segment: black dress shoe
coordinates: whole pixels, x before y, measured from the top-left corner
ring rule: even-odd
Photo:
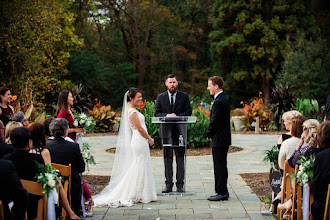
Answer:
[[[276,206],[280,203],[281,203],[281,197],[277,198],[276,200],[272,201],[272,204]]]
[[[214,196],[209,197],[208,200],[211,201],[215,201],[228,200],[229,196],[228,192],[227,194],[223,194],[225,195],[218,194]]]
[[[162,189],[162,193],[168,193],[172,192],[172,187],[166,187],[163,191]]]
[[[186,191],[182,188],[184,187],[179,187],[178,189],[177,187],[177,192],[182,193],[184,193]]]

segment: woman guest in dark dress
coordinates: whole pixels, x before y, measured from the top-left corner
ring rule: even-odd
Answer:
[[[74,100],[71,92],[67,90],[63,90],[65,91],[61,91],[58,98],[57,108],[56,115],[57,113],[57,118],[63,118],[67,120],[69,124],[69,126],[68,133],[69,131],[68,137],[75,141],[76,139],[76,133],[82,133],[84,129],[80,128],[74,128],[73,124],[74,118],[73,111],[72,113],[71,107],[73,104],[73,102]]]
[[[1,100],[0,105],[0,119],[4,124],[5,127],[9,121],[10,121],[11,116],[14,114],[14,110],[13,107],[8,104],[10,104],[12,100],[12,96],[10,91],[9,89],[5,87],[1,87],[0,90],[0,96]]]
[[[314,220],[318,220],[323,219],[324,212],[328,188],[328,184],[330,184],[330,159],[329,161],[330,155],[330,121],[323,121],[319,126],[317,130],[317,139],[318,145],[320,149],[320,152],[316,154],[314,165],[314,174],[312,182],[312,188],[311,190],[314,197],[314,201],[312,204],[311,209]]]

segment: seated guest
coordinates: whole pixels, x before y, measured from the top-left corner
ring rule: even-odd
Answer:
[[[9,89],[5,87],[0,87],[0,120],[4,123],[5,127],[9,121],[11,117],[14,113],[14,109],[13,108],[10,104],[12,101],[12,97],[11,93]]]
[[[281,146],[278,158],[278,162],[280,169],[284,169],[285,160],[286,162],[291,156],[295,150],[295,149],[300,141],[300,138],[302,134],[303,130],[303,123],[306,119],[305,117],[300,115],[301,116],[296,116],[292,118],[291,135],[292,137],[284,141]]]
[[[72,181],[71,185],[72,185],[71,199],[72,203],[72,208],[77,215],[79,216],[80,211],[81,207],[81,193],[82,189],[80,173],[83,173],[85,170],[85,164],[78,144],[67,141],[63,138],[68,134],[69,125],[68,127],[68,121],[62,118],[57,118],[52,121],[50,125],[50,132],[54,139],[47,141],[46,146],[50,152],[52,162],[68,166],[70,163],[71,165]]]
[[[41,155],[28,153],[32,146],[31,134],[29,130],[23,127],[18,127],[10,132],[10,139],[15,150],[12,154],[5,156],[4,159],[8,159],[12,161],[16,169],[18,175],[20,179],[36,181],[35,177],[39,172],[35,161],[41,164],[44,164],[44,161]],[[41,197],[30,195],[30,201],[28,209],[28,219],[34,219],[37,215],[37,209],[38,199]]]
[[[10,139],[10,135],[11,131],[15,129],[15,128],[22,127],[24,126],[19,122],[10,121],[5,128],[5,143],[8,144],[12,144]]]
[[[28,125],[28,121],[25,116],[23,112],[19,111],[20,112],[15,113],[12,118],[11,121],[14,121],[22,123],[23,127],[27,127]]]
[[[301,156],[309,156],[318,152],[317,143],[316,144],[317,132],[317,128],[319,124],[318,120],[312,119],[307,119],[303,124],[303,132],[301,136],[301,140],[298,144],[294,152],[290,158],[289,158],[288,162],[291,167],[295,168],[296,162],[299,161]],[[278,207],[281,210],[290,210],[292,207],[292,197],[291,199],[282,204],[279,204]],[[306,146],[301,147],[305,142]]]
[[[291,167],[295,168],[296,163],[299,159],[300,161],[300,156],[309,156],[318,152],[317,143],[316,144],[317,132],[317,128],[319,124],[319,122],[315,119],[307,119],[303,124],[303,132],[301,137],[301,141],[300,141],[291,157],[289,158],[288,162]],[[306,146],[303,147],[301,146],[305,143]]]
[[[312,215],[314,220],[319,220],[323,219],[328,188],[328,184],[330,184],[330,159],[329,161],[330,155],[330,121],[325,121],[320,124],[317,130],[318,135],[317,140],[320,151],[316,156],[314,164],[314,174],[312,182],[312,187],[311,191],[314,196],[314,201],[311,206]]]
[[[4,213],[4,219],[24,219],[26,210],[28,205],[29,199],[28,193],[26,191],[23,187],[19,178],[17,175],[15,168],[12,162],[7,160],[0,160],[0,174],[1,178],[0,185],[0,199],[3,203]],[[12,200],[14,204],[10,210],[8,204]]]
[[[31,133],[32,145],[32,149],[31,147],[30,153],[33,153],[40,154],[43,158],[45,162],[45,164],[47,164],[51,165],[51,159],[49,150],[46,148],[46,144],[44,132],[44,128],[42,124],[36,122],[32,122],[32,123],[28,125],[28,128]]]
[[[283,142],[284,141],[290,138],[291,138],[292,119],[292,118],[296,116],[300,115],[302,114],[298,111],[294,110],[286,112],[282,115],[282,117],[285,127],[286,130],[290,132],[288,132],[286,133],[281,135],[278,139],[277,148],[280,149]]]
[[[5,155],[13,152],[14,150],[13,146],[11,145],[6,144],[5,141],[5,137],[4,132],[5,128],[3,123],[0,119],[0,158],[1,158]]]
[[[46,147],[46,142],[44,132],[44,128],[42,124],[36,122],[32,122],[32,123],[28,125],[28,128],[31,133],[32,145],[32,149],[31,147],[30,153],[40,154],[43,158],[45,162],[45,164],[47,164],[51,165],[51,159],[49,150]],[[59,183],[60,203],[64,208],[68,214],[69,218],[72,219],[79,219],[79,218],[72,210],[68,202],[66,194],[61,183]]]

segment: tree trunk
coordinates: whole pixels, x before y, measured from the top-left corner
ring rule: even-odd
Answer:
[[[269,79],[267,78],[263,78],[262,81],[262,90],[264,97],[264,101],[265,103],[269,103],[270,97]]]

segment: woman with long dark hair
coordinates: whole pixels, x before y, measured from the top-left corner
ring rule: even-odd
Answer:
[[[63,90],[65,91],[61,91],[58,98],[57,108],[56,115],[57,113],[57,118],[63,118],[67,120],[69,124],[68,135],[71,139],[75,141],[76,139],[76,133],[80,133],[84,131],[83,130],[82,128],[74,128],[73,123],[74,119],[74,115],[72,109],[71,111],[71,107],[73,104],[74,99],[71,92],[67,90]]]
[[[10,104],[12,100],[12,96],[10,91],[9,89],[5,87],[1,87],[0,90],[0,119],[4,124],[5,127],[10,120],[10,117],[14,114],[14,110],[12,106]]]

